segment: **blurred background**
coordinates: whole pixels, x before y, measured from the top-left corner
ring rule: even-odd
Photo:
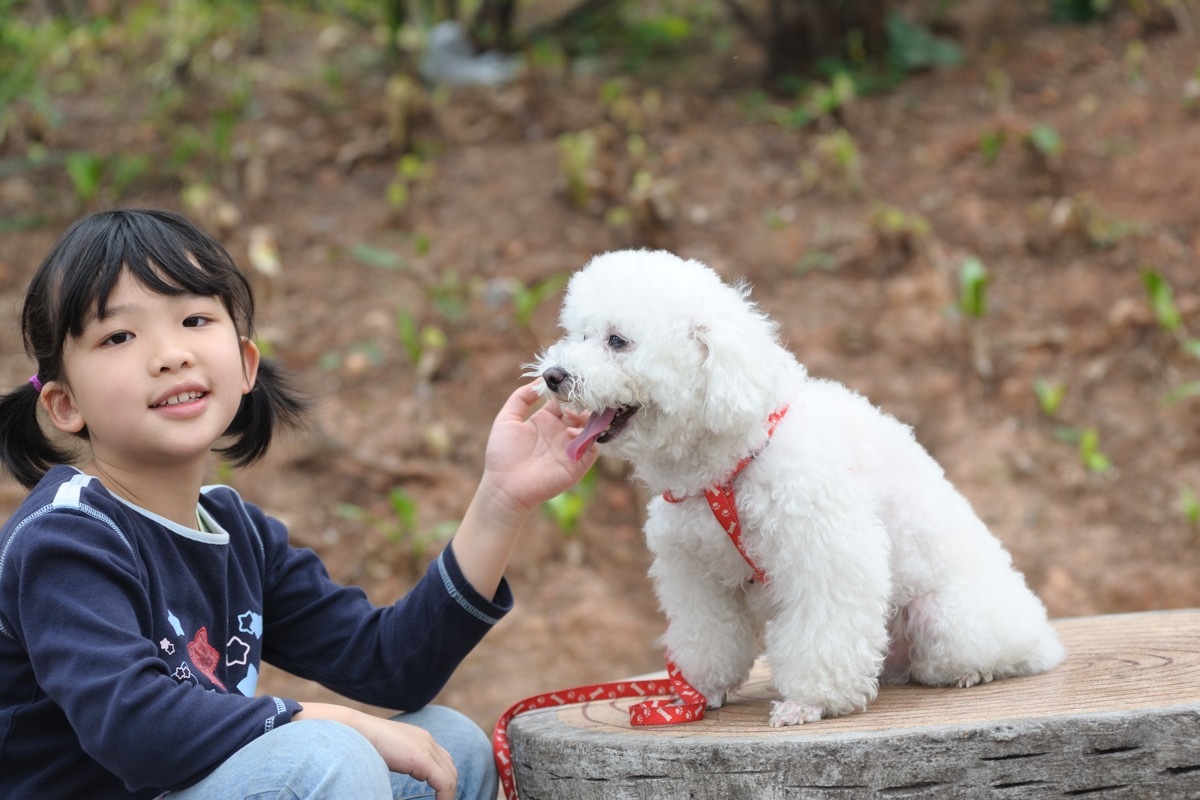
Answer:
[[[493,0],[430,2],[391,0],[0,0],[0,376],[11,389],[30,375],[17,326],[23,289],[51,243],[80,214],[120,205],[178,209],[221,238],[254,282],[261,302],[260,346],[292,368],[318,403],[311,431],[282,441],[263,463],[239,473],[217,463],[213,475],[288,523],[295,543],[319,550],[333,575],[388,603],[408,589],[454,531],[477,481],[489,422],[536,352],[557,338],[556,313],[566,277],[598,251],[659,246],[706,262],[730,279],[744,276],[810,373],[843,381],[910,425],[989,524],[1056,617],[1200,605],[1200,0],[843,0]],[[532,693],[662,669],[662,620],[650,588],[640,525],[645,496],[620,464],[602,460],[580,487],[552,502],[531,523],[510,570],[518,607],[465,663],[438,701],[463,709],[488,730],[505,707]],[[263,689],[317,699],[323,691],[269,670]],[[0,515],[10,514],[25,492],[1,480]]]

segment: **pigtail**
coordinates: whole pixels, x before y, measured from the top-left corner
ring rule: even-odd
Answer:
[[[31,489],[37,484],[49,469],[57,464],[70,463],[72,454],[55,445],[45,433],[39,422],[37,413],[39,392],[33,385],[27,383],[9,393],[0,396],[0,465],[26,488]]]
[[[243,397],[238,412],[224,434],[235,439],[229,446],[216,449],[218,453],[239,467],[246,466],[260,459],[266,452],[277,428],[281,425],[294,428],[303,426],[305,413],[309,406],[308,398],[295,387],[284,369],[271,359],[262,357],[259,364],[256,381],[253,390]]]

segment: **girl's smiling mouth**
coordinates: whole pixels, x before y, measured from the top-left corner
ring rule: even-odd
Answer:
[[[163,408],[176,406],[194,402],[207,396],[208,392],[200,388],[188,388],[184,389],[173,389],[150,406],[150,408]]]

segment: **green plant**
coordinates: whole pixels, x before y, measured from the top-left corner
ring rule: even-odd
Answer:
[[[395,270],[402,269],[405,265],[403,258],[393,251],[385,249],[364,243],[358,243],[353,247],[351,254],[355,259],[367,265],[378,269],[389,270]]]
[[[1200,497],[1198,497],[1196,492],[1189,487],[1183,487],[1180,491],[1179,505],[1184,517],[1188,524],[1194,527],[1200,526]]]
[[[89,152],[71,152],[64,157],[64,164],[77,199],[85,206],[95,201],[104,189],[115,201],[129,185],[149,169],[150,159],[144,155],[129,156],[121,154],[105,157]]]
[[[979,148],[986,164],[990,166],[997,161],[1007,140],[1007,131],[1001,127],[988,130],[981,134]]]
[[[98,194],[102,184],[104,172],[104,162],[103,158],[92,153],[84,152],[75,152],[67,154],[64,164],[76,196],[85,206],[93,201]]]
[[[389,207],[394,211],[401,211],[407,208],[412,199],[413,192],[420,186],[427,185],[433,176],[433,167],[420,154],[410,152],[403,155],[397,161],[393,178],[387,188],[386,194]]]
[[[44,74],[44,65],[51,63],[60,63],[68,58],[70,36],[86,35],[90,26],[70,24],[67,20],[54,17],[42,20],[20,13],[27,4],[14,0],[0,0],[0,143],[4,143],[13,132],[18,132],[29,122],[55,127],[60,117],[52,102],[52,95]]]
[[[955,67],[963,62],[963,50],[953,41],[935,35],[929,29],[911,21],[904,14],[889,11],[884,18],[885,50],[882,58],[872,58],[868,55],[864,33],[860,30],[853,30],[844,37],[844,57],[821,57],[816,64],[818,73],[829,77],[843,72],[858,96],[889,90],[898,85],[908,74],[941,67]]]
[[[1080,432],[1078,452],[1082,463],[1088,471],[1096,473],[1107,473],[1112,467],[1112,463],[1108,456],[1100,449],[1099,433],[1093,428],[1087,428]]]
[[[1123,66],[1127,83],[1134,85],[1142,84],[1144,80],[1143,72],[1147,53],[1145,44],[1139,38],[1127,43],[1123,57]]]
[[[1012,83],[1008,73],[1001,69],[995,67],[988,70],[986,78],[988,87],[998,110],[1004,111],[1012,107]]]
[[[858,95],[855,81],[845,69],[839,67],[829,71],[826,81],[814,80],[797,81],[792,90],[795,102],[789,103],[777,102],[766,92],[760,90],[747,93],[741,100],[742,109],[747,115],[771,122],[787,129],[798,129],[835,117],[853,102]]]
[[[580,520],[595,492],[596,471],[593,467],[575,486],[543,504],[543,511],[555,524],[561,534],[568,537],[574,534]]]
[[[1110,12],[1113,5],[1113,0],[1049,0],[1049,5],[1052,17],[1055,21],[1074,23],[1085,23],[1097,20]]]
[[[1059,158],[1065,149],[1061,136],[1056,129],[1046,123],[1037,123],[1031,127],[1025,136],[1025,144],[1034,152],[1049,161]]]
[[[411,364],[418,364],[423,349],[416,319],[412,313],[406,309],[397,312],[396,321],[397,333]]]
[[[1142,267],[1141,272],[1142,282],[1149,302],[1157,324],[1165,331],[1172,334],[1181,331],[1183,324],[1182,316],[1174,300],[1174,293],[1171,285],[1161,274],[1149,267]]]
[[[458,323],[465,317],[468,302],[471,292],[471,283],[463,281],[456,270],[446,270],[440,274],[437,280],[425,282],[424,289],[428,301],[444,320],[452,324]]]
[[[888,44],[888,60],[893,69],[903,72],[912,72],[938,67],[951,67],[959,65],[963,58],[962,50],[953,42],[936,36],[927,29],[910,21],[900,13],[889,13],[886,20]]]
[[[441,328],[431,323],[418,327],[415,317],[408,310],[401,310],[396,316],[397,334],[409,360],[415,369],[419,380],[429,380],[442,362],[449,340]]]
[[[959,296],[958,309],[965,317],[978,319],[984,317],[987,312],[987,295],[990,278],[987,268],[979,258],[972,256],[963,261],[959,269]]]
[[[420,562],[434,544],[450,539],[460,523],[447,521],[437,524],[422,532],[418,525],[418,504],[402,487],[395,487],[387,493],[388,514],[379,514],[352,503],[338,503],[334,511],[340,518],[367,525],[392,542],[406,544],[408,552],[415,561]]]
[[[1200,380],[1185,382],[1174,388],[1166,395],[1165,402],[1169,405],[1191,398],[1200,396]]]
[[[927,237],[932,230],[927,218],[917,212],[910,212],[898,206],[887,204],[881,204],[874,207],[868,219],[869,225],[876,235],[888,239],[918,240]]]
[[[808,188],[818,187],[833,194],[856,194],[864,188],[865,184],[862,158],[858,147],[852,135],[843,128],[833,132],[816,136],[813,141],[812,155],[800,162],[799,168],[802,182]]]
[[[832,253],[816,249],[809,249],[804,252],[798,260],[793,269],[797,275],[804,275],[815,270],[820,270],[832,273],[838,269],[839,263],[836,257]]]
[[[1066,386],[1063,382],[1039,377],[1033,382],[1033,389],[1038,402],[1039,409],[1044,416],[1051,418],[1055,417],[1065,398]]]
[[[567,196],[571,205],[577,209],[583,210],[588,208],[599,182],[595,165],[599,147],[597,135],[591,128],[575,132],[567,132],[560,135],[557,140],[558,162],[559,173],[565,182]]]
[[[530,285],[519,285],[515,288],[512,299],[514,310],[515,321],[522,329],[529,329],[533,315],[540,306],[550,297],[560,290],[566,283],[566,275],[556,274]]]
[[[1072,196],[1054,199],[1043,198],[1030,205],[1030,215],[1043,224],[1055,235],[1070,235],[1079,237],[1091,247],[1103,249],[1112,247],[1129,237],[1141,236],[1147,231],[1143,224],[1118,217],[1102,207],[1089,192],[1079,192]]]

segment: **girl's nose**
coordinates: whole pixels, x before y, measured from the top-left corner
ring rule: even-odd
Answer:
[[[158,373],[166,373],[189,367],[194,365],[194,354],[185,348],[170,344],[164,344],[155,358],[151,369]]]

